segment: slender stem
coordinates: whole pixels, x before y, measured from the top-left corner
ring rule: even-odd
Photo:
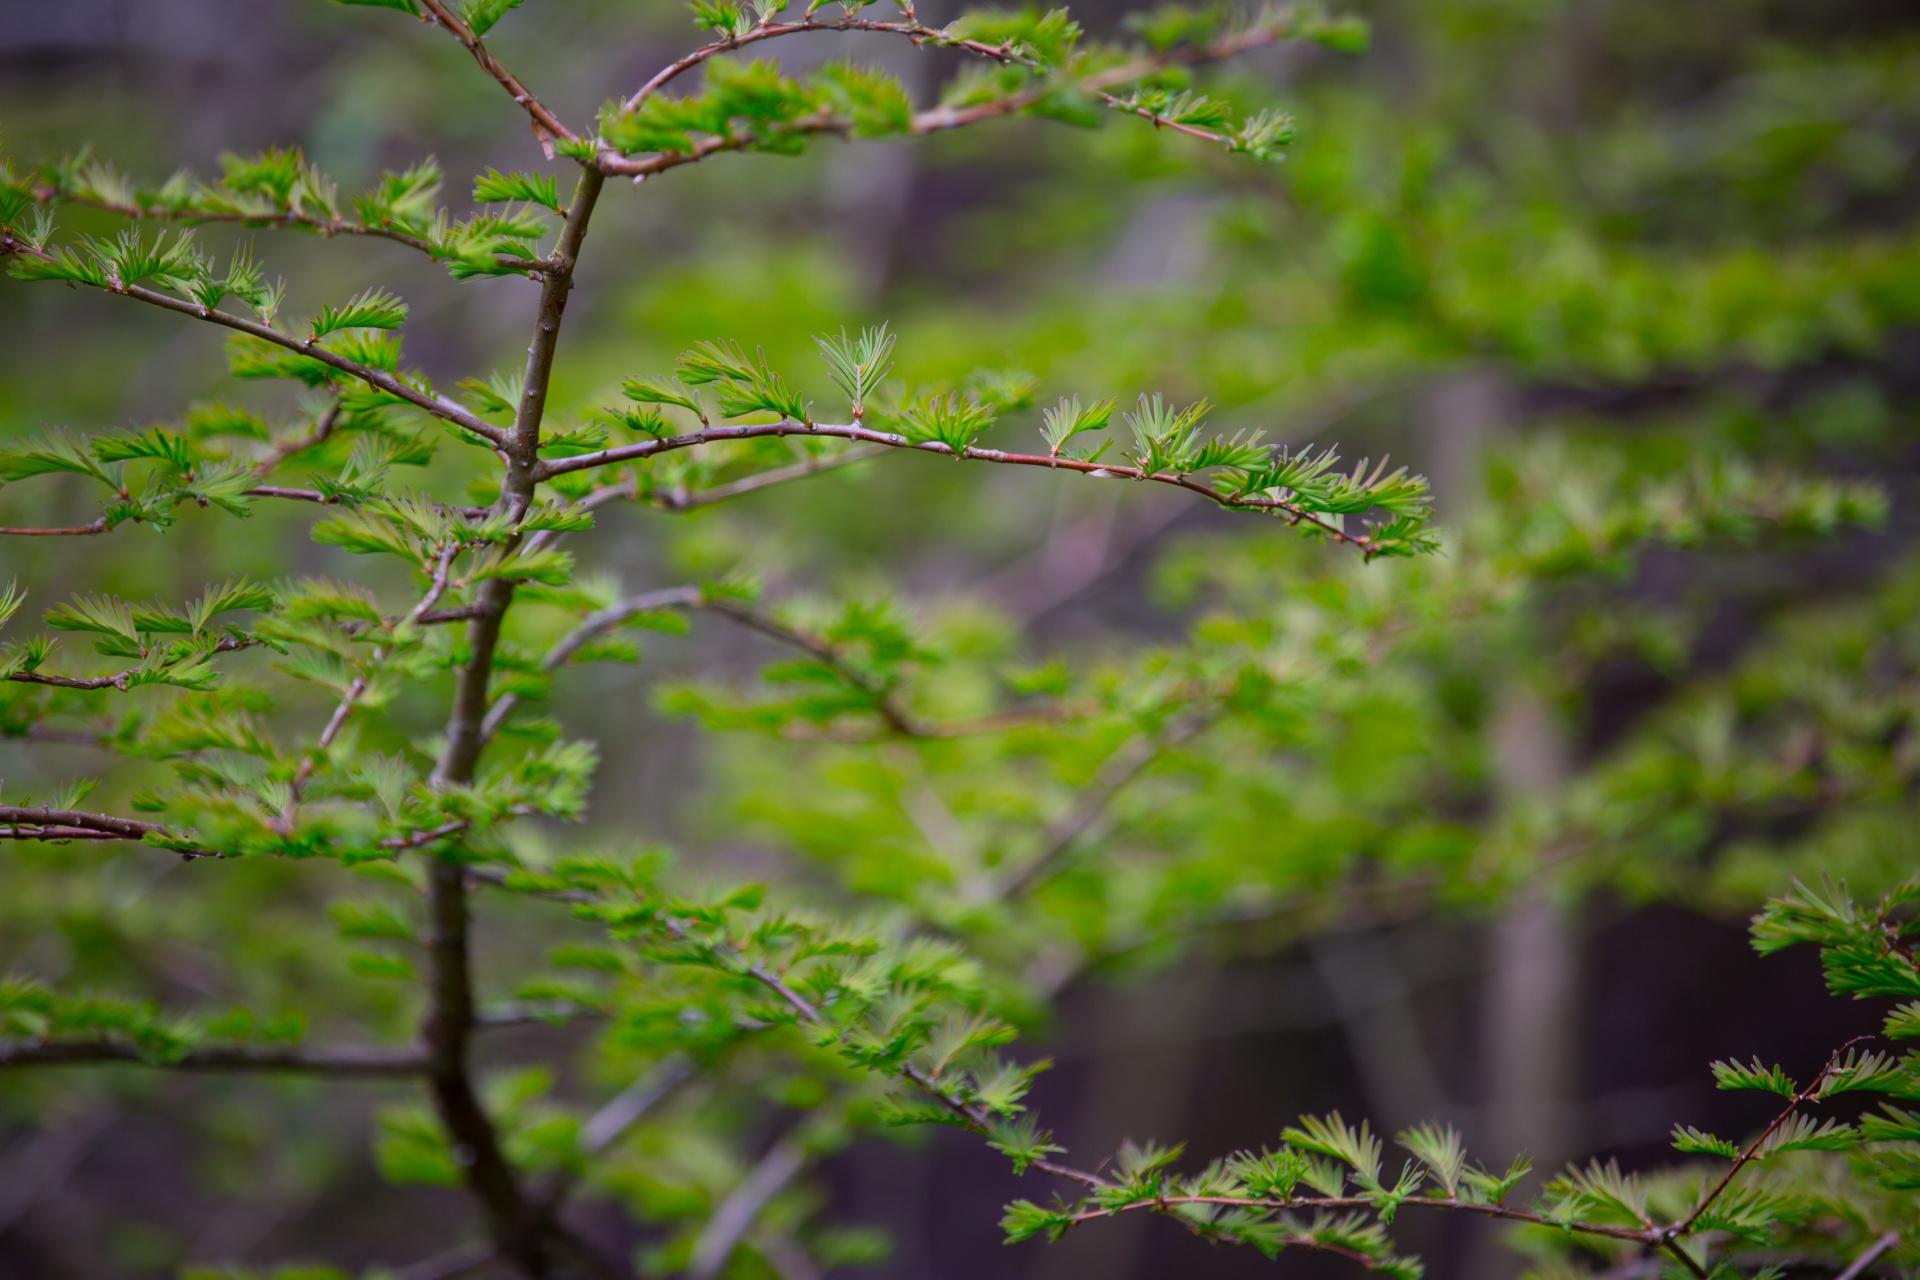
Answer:
[[[1800,1108],[1817,1096],[1822,1085],[1838,1066],[1844,1053],[1853,1046],[1872,1037],[1857,1037],[1834,1051],[1808,1084],[1793,1096],[1786,1107],[1735,1157],[1723,1175],[1699,1201],[1685,1218],[1664,1229],[1661,1235],[1664,1240],[1674,1240],[1687,1235],[1702,1216],[1731,1185],[1740,1172],[1756,1158],[1775,1132],[1791,1119]]]
[[[99,677],[65,677],[30,671],[12,673],[5,678],[9,681],[80,690],[97,690],[109,688],[126,691],[141,672],[142,668],[134,668]],[[256,642],[246,637],[227,636],[215,643],[206,653],[232,652],[251,647]]]
[[[281,820],[282,831],[291,834],[295,814],[315,770],[344,727],[350,715],[370,685],[372,676],[397,647],[398,639],[391,639],[371,656],[364,671],[356,675],[345,691],[313,747],[302,760],[290,784],[288,801]],[[440,551],[427,591],[403,619],[396,632],[414,627],[448,589],[452,563],[461,548],[459,541],[451,541]]]
[[[550,650],[542,662],[542,669],[549,674],[556,671],[593,638],[639,613],[672,608],[698,608],[704,599],[698,587],[679,587],[646,593],[621,600],[588,615]],[[510,692],[503,695],[488,708],[483,719],[480,736],[483,744],[492,738],[522,700],[518,694]]]
[[[830,455],[811,458],[787,466],[760,472],[702,490],[657,491],[648,495],[649,502],[655,509],[676,513],[697,509],[795,480],[826,472],[881,455],[887,450],[879,446],[861,446]]]
[[[477,35],[441,0],[418,0],[434,22],[448,30],[467,50],[481,68],[501,85],[529,115],[535,131],[548,155],[552,155],[552,143],[555,138],[577,142],[577,135],[563,123],[526,88],[523,83],[491,54]]]
[[[86,525],[63,527],[0,527],[0,536],[90,536],[106,532],[109,527],[106,517],[103,516]]]
[[[1285,23],[1268,23],[1202,45],[1164,50],[1082,78],[1064,80],[1064,86],[1090,95],[1119,110],[1144,117],[1155,124],[1216,143],[1230,143],[1228,136],[1174,121],[1146,109],[1127,105],[1109,91],[1175,67],[1217,61],[1293,38],[1295,29]],[[964,107],[938,106],[915,113],[905,131],[916,138],[1025,111],[1063,88],[1063,81],[1047,78],[1028,90]],[[761,139],[753,133],[741,131],[698,139],[689,151],[666,151],[635,160],[603,150],[594,162],[606,174],[640,178],[720,153],[750,147]],[[850,133],[852,122],[827,110],[785,122],[781,130],[793,136]],[[1004,48],[950,40],[941,42],[958,45],[997,61],[1032,63]],[[718,44],[687,56],[701,61],[747,40],[744,36],[733,46]],[[646,96],[651,84],[629,101],[635,105]],[[676,75],[685,69],[677,63],[666,69]],[[889,25],[911,34],[908,24]],[[929,31],[917,39],[933,39]],[[792,32],[765,28],[781,35]]]
[[[806,1167],[808,1154],[804,1144],[792,1133],[778,1139],[742,1181],[735,1186],[711,1216],[694,1244],[687,1273],[691,1280],[712,1280],[720,1274],[740,1241],[764,1207]]]
[[[1021,897],[1052,874],[1069,851],[1114,799],[1163,753],[1204,729],[1209,717],[1195,715],[1159,735],[1143,735],[1124,746],[1102,763],[1080,804],[1046,830],[1046,840],[1041,853],[1004,880],[994,895],[999,901]]]
[[[1282,1211],[1297,1210],[1373,1210],[1379,1207],[1373,1200],[1355,1196],[1330,1197],[1316,1196],[1279,1198],[1188,1195],[1164,1195],[1151,1200],[1080,1210],[1071,1217],[1070,1226],[1135,1210],[1164,1211],[1169,1208],[1190,1205]],[[1578,1233],[1649,1244],[1653,1244],[1652,1234],[1645,1230],[1579,1222],[1565,1223],[1541,1214],[1494,1204],[1450,1198],[1428,1198],[1415,1196],[1401,1202],[1403,1207],[1442,1209],[1471,1213],[1503,1220],[1550,1226]]]

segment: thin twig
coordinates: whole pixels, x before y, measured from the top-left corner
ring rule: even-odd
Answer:
[[[1845,1051],[1870,1037],[1855,1037],[1835,1051],[1807,1085],[1793,1096],[1786,1107],[1734,1158],[1722,1176],[1683,1219],[1665,1228],[1661,1235],[1664,1240],[1673,1240],[1685,1236],[1712,1205],[1730,1186],[1740,1172],[1757,1157],[1767,1142],[1799,1109],[1815,1097],[1826,1080],[1838,1067]]]
[[[396,1280],[447,1280],[477,1269],[491,1261],[498,1255],[486,1244],[475,1243],[455,1247],[403,1267],[397,1274]]]
[[[142,668],[133,668],[108,675],[96,677],[65,677],[30,671],[13,672],[6,679],[15,682],[79,690],[96,690],[113,688],[123,692],[132,686],[132,681],[142,673]],[[232,652],[251,647],[257,642],[249,637],[229,635],[221,638],[206,653]]]
[[[805,1168],[808,1153],[803,1143],[790,1133],[778,1140],[724,1199],[702,1230],[693,1247],[687,1274],[693,1280],[715,1280],[762,1209]]]
[[[90,536],[106,532],[109,527],[106,517],[102,516],[87,525],[63,527],[0,527],[0,536]]]
[[[697,509],[785,483],[836,469],[879,456],[887,451],[882,446],[864,446],[757,473],[702,490],[655,491],[648,495],[649,503],[656,509],[678,513]]]
[[[478,65],[501,86],[526,111],[532,122],[535,133],[548,157],[552,157],[555,138],[577,143],[578,136],[535,97],[522,82],[489,52],[480,38],[441,0],[417,0],[433,21],[448,31],[465,47]]]
[[[370,685],[372,675],[392,653],[398,641],[391,639],[371,655],[366,667],[351,681],[313,747],[303,757],[290,784],[288,802],[281,816],[279,824],[283,834],[291,834],[297,809],[319,762],[342,731],[351,713]],[[463,546],[458,540],[448,542],[438,556],[428,589],[394,631],[410,628],[431,610],[448,588],[452,563]]]

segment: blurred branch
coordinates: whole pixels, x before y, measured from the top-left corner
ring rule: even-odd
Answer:
[[[1886,1231],[1873,1244],[1841,1272],[1833,1280],[1857,1280],[1886,1252],[1899,1244],[1901,1238],[1898,1232]]]
[[[1041,853],[1005,879],[992,896],[1002,901],[1021,897],[1052,875],[1082,835],[1094,824],[1112,801],[1135,779],[1166,752],[1199,733],[1213,721],[1212,713],[1191,715],[1158,734],[1143,734],[1129,741],[1102,763],[1077,806],[1047,827]]]
[[[396,1280],[446,1280],[476,1270],[494,1260],[496,1256],[491,1247],[475,1243],[456,1247],[401,1268],[396,1274]]]
[[[657,509],[678,513],[703,507],[788,482],[832,470],[878,456],[886,451],[882,446],[869,446],[848,449],[836,454],[808,459],[791,465],[761,472],[703,490],[688,491],[683,488],[670,491],[656,491],[648,495],[649,502]]]
[[[367,1049],[324,1049],[221,1047],[194,1049],[174,1057],[154,1057],[137,1045],[113,1040],[49,1041],[0,1044],[0,1068],[17,1067],[129,1063],[161,1069],[196,1072],[271,1072],[349,1077],[390,1077],[422,1075],[428,1068],[427,1059],[418,1053]]]
[[[730,1193],[708,1221],[694,1245],[687,1274],[693,1280],[715,1280],[764,1206],[797,1176],[807,1164],[807,1150],[793,1132],[781,1137]]]
[[[1158,128],[1167,128],[1216,144],[1231,144],[1229,136],[1182,123],[1115,98],[1109,90],[1176,68],[1222,60],[1295,37],[1290,23],[1278,20],[1200,45],[1164,50],[1079,79],[1043,77],[1035,88],[963,107],[939,106],[914,113],[905,133],[916,138],[1022,112],[1065,89],[1094,96],[1110,107],[1148,119]],[[640,178],[727,151],[743,149],[764,140],[757,133],[745,131],[700,139],[689,151],[666,151],[634,160],[603,150],[595,159],[598,169],[607,175]],[[637,107],[656,86],[719,53],[751,41],[813,29],[829,29],[837,24],[795,24],[768,25],[744,36],[705,47],[669,66],[629,100],[629,109]],[[851,121],[828,111],[787,122],[782,131],[792,136],[851,133]],[[1038,65],[1007,48],[947,37],[936,42],[999,62]],[[915,22],[861,25],[849,20],[848,29],[876,29],[907,34],[918,43],[936,41],[936,33]]]

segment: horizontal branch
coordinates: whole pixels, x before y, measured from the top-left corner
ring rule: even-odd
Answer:
[[[111,815],[42,807],[0,806],[0,841],[125,841],[145,842],[152,835],[166,842],[156,846],[186,858],[223,858],[231,856],[218,850],[181,843],[179,834],[161,824]],[[465,832],[474,824],[471,819],[455,819],[424,830],[379,841],[378,848],[395,852],[416,849]]]
[[[108,531],[110,526],[103,515],[87,525],[62,527],[0,527],[0,536],[88,536],[100,534]]]
[[[1288,499],[1224,493],[1194,479],[1190,473],[1148,472],[1141,467],[969,446],[957,452],[943,442],[910,440],[905,436],[854,424],[809,424],[783,420],[772,423],[713,426],[676,436],[653,439],[542,463],[536,477],[543,481],[561,474],[642,459],[695,446],[726,441],[795,436],[826,436],[860,441],[872,445],[930,453],[964,460],[1077,472],[1098,478],[1121,478],[1165,484],[1196,493],[1228,509],[1262,511],[1277,515],[1295,524],[1306,523],[1330,538],[1367,552],[1373,545],[1368,535],[1354,535]]]
[[[418,1053],[375,1049],[313,1049],[236,1046],[198,1048],[172,1057],[154,1057],[133,1044],[109,1039],[96,1040],[9,1042],[0,1041],[0,1068],[125,1063],[190,1072],[256,1072],[310,1074],[338,1077],[386,1078],[419,1075],[427,1069],[426,1059]]]

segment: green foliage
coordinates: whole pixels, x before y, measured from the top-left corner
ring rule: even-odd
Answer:
[[[490,167],[485,174],[475,180],[472,198],[478,203],[518,201],[540,205],[560,213],[564,212],[559,196],[557,179],[551,175],[513,172],[503,174]]]
[[[1388,1234],[1406,1210],[1457,1211],[1524,1222],[1543,1267],[1752,1272],[1745,1249],[1834,1272],[1908,1217],[1920,1163],[1911,1060],[1849,1046],[1800,1086],[1775,1065],[1714,1064],[1720,1087],[1778,1094],[1778,1118],[1740,1142],[1676,1124],[1681,1169],[1638,1173],[1587,1163],[1523,1198],[1528,1162],[1474,1164],[1456,1131],[1430,1122],[1399,1133],[1400,1164],[1365,1122],[1306,1116],[1267,1146],[1183,1172],[1180,1146],[1135,1145],[1086,1170],[1027,1106],[1041,1062],[1008,1047],[1064,981],[1163,963],[1222,921],[1291,936],[1377,892],[1415,910],[1487,903],[1530,880],[1751,903],[1779,848],[1818,861],[1820,833],[1871,808],[1892,832],[1909,828],[1913,580],[1893,580],[1841,623],[1763,636],[1728,669],[1701,674],[1690,648],[1693,603],[1623,593],[1653,560],[1761,555],[1887,523],[1888,497],[1848,448],[1897,444],[1903,419],[1873,396],[1802,401],[1798,383],[1878,365],[1881,341],[1920,316],[1906,232],[1800,244],[1738,217],[1725,240],[1636,222],[1685,201],[1643,177],[1642,136],[1562,145],[1477,112],[1491,74],[1409,84],[1390,119],[1301,66],[1284,91],[1212,76],[1215,57],[1287,38],[1357,53],[1365,26],[1311,9],[1164,8],[1127,21],[1144,46],[1089,37],[1064,11],[972,12],[934,29],[906,10],[889,29],[978,64],[920,113],[896,76],[841,60],[796,75],[730,47],[771,31],[785,5],[696,0],[698,91],[661,78],[574,137],[535,123],[565,162],[636,180],[732,150],[796,155],[815,137],[896,138],[1023,114],[1092,125],[1107,107],[1137,117],[1124,164],[1171,186],[1208,187],[1217,151],[1301,163],[1222,184],[1215,265],[1140,298],[1049,281],[1041,315],[949,324],[901,296],[901,321],[813,338],[852,423],[819,422],[781,339],[700,341],[664,376],[625,378],[626,408],[569,418],[614,376],[584,361],[546,392],[551,367],[464,380],[456,403],[402,361],[407,305],[378,285],[281,331],[282,289],[244,249],[216,268],[193,226],[389,239],[466,278],[525,275],[564,298],[578,239],[541,256],[564,206],[555,176],[487,167],[470,189],[485,210],[457,222],[438,202],[447,175],[428,160],[347,199],[296,149],[222,158],[220,177],[146,185],[85,154],[0,173],[0,226],[13,275],[109,291],[201,320],[232,300],[261,322],[229,343],[231,376],[293,383],[275,410],[199,404],[179,419],[85,434],[49,427],[0,451],[7,501],[99,501],[71,532],[130,539],[191,513],[305,512],[319,567],[261,587],[237,578],[180,603],[121,599],[83,575],[30,634],[0,649],[0,735],[99,749],[103,813],[78,813],[91,784],[58,786],[45,806],[10,792],[9,842],[127,837],[200,860],[200,885],[252,858],[271,899],[179,922],[236,963],[232,981],[312,996],[318,1018],[407,1055],[426,1042],[512,1021],[592,1022],[580,1082],[701,1080],[610,1134],[554,1099],[546,1071],[467,1078],[481,1121],[429,1090],[383,1111],[376,1156],[391,1180],[463,1186],[489,1150],[525,1196],[558,1197],[579,1177],[660,1228],[662,1266],[681,1267],[756,1186],[756,1139],[816,1162],[879,1124],[950,1124],[1078,1198],[1008,1207],[1008,1239],[1053,1238],[1123,1212],[1158,1213],[1211,1242],[1330,1251],[1390,1277],[1420,1274]],[[852,598],[754,586],[725,516],[625,564],[689,564],[689,582],[629,594],[590,534],[606,502],[684,511],[905,445],[1017,467],[1047,486],[1123,476],[1236,511],[1264,513],[1333,548],[1295,548],[1270,521],[1166,557],[1166,597],[1195,607],[1159,641],[1030,651],[1000,619],[867,588]],[[662,693],[660,709],[727,732],[702,829],[815,864],[771,889],[584,841],[598,753],[565,731],[575,666],[641,659],[635,633],[733,625],[784,651],[753,679],[693,680]],[[1422,477],[1293,442],[1364,388],[1405,385],[1465,366],[1497,367],[1535,401],[1580,406],[1524,442],[1488,445],[1484,501],[1440,547]],[[94,961],[54,988],[16,980],[0,990],[5,1055],[243,1068],[263,1046],[303,1054],[299,1023],[90,993],[140,978]],[[1685,691],[1581,765],[1564,798],[1511,800],[1489,764],[1494,707],[1516,689],[1571,707],[1598,665],[1629,656]],[[1795,888],[1756,923],[1757,946],[1818,945],[1834,992],[1893,1001],[1886,1037],[1920,1037],[1911,887],[1864,906],[1839,887]],[[838,502],[806,532],[862,552],[990,539],[1015,519],[968,517],[905,489],[898,503]],[[493,921],[476,894],[504,894],[558,946],[487,956],[482,1007],[450,1008],[448,919]],[[1057,207],[1008,213],[1010,254],[1085,248],[1119,199],[1070,158]],[[986,447],[1064,379],[1139,394],[1119,450],[1074,443],[1110,429],[1117,400],[1065,398],[1038,413],[1044,456]],[[1524,19],[1449,3],[1417,21],[1418,43]],[[739,254],[757,329],[776,327],[780,273]],[[788,1235],[817,1208],[802,1178],[751,1215]],[[759,529],[769,581],[794,583],[809,540]],[[1680,397],[1709,390],[1630,433],[1609,417],[1615,399]],[[1735,144],[1729,153],[1782,190],[1835,185]],[[193,555],[271,557],[262,535],[209,541],[195,525]],[[22,883],[77,881],[85,852],[58,847]],[[514,0],[465,0],[455,16],[486,36]],[[725,334],[735,314],[677,299],[665,311]],[[65,214],[135,222],[118,234],[63,235]],[[766,1244],[840,1257],[813,1228]],[[433,417],[479,448],[432,454]],[[1831,1097],[1865,1093],[1879,1109],[1814,1115]],[[748,1232],[733,1270],[757,1275],[762,1240]],[[1557,152],[1609,156],[1601,174],[1576,172]],[[0,621],[19,628],[25,591],[7,586]],[[1765,137],[1804,137],[1803,109]]]

